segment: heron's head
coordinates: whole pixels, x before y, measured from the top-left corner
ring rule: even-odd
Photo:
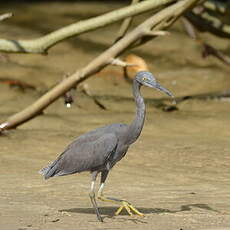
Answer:
[[[136,78],[135,78],[137,82],[138,82],[142,85],[152,88],[155,88],[161,91],[162,91],[168,95],[172,97],[174,97],[172,93],[168,90],[160,85],[156,80],[154,76],[153,77],[152,73],[145,71],[141,71],[137,73]]]

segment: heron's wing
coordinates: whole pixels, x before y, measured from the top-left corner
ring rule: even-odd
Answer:
[[[112,153],[113,154],[116,150],[117,144],[118,142],[117,137],[113,134],[104,134],[96,138],[82,137],[80,141],[76,141],[70,144],[64,152],[49,166],[41,172],[45,177],[46,179],[53,176],[59,176],[76,173],[77,172],[88,171],[95,170],[101,166],[105,165],[105,164]]]

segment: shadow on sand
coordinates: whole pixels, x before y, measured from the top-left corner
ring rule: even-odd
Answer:
[[[192,210],[193,207],[202,209],[210,211],[218,212],[220,212],[212,208],[206,204],[189,204],[187,205],[182,205],[179,210],[172,210],[160,208],[149,208],[137,207],[138,210],[144,214],[151,214],[170,213],[175,213]],[[105,215],[104,219],[105,218],[111,218],[113,217],[115,212],[117,211],[118,207],[111,206],[108,206],[104,207],[99,207],[99,212],[100,210],[101,215]],[[67,209],[59,210],[61,212],[82,213],[89,214],[94,214],[95,216],[95,212],[94,208],[73,208],[71,209]],[[121,210],[123,211],[119,214],[122,215],[127,215],[127,213],[125,210]]]

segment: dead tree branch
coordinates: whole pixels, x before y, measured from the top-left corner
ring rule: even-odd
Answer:
[[[174,1],[175,0],[147,0],[149,1],[144,1],[140,3],[136,4],[113,11],[100,16],[95,17],[87,20],[77,22],[57,30],[37,39],[29,40],[14,40],[0,39],[0,51],[8,52],[29,53],[46,53],[49,48],[62,41],[71,37],[100,28],[118,21],[123,19],[129,17],[140,14],[144,12],[149,11]]]
[[[7,13],[0,15],[0,21],[2,21],[9,18],[13,16],[14,15],[10,12],[11,13]]]
[[[229,12],[230,6],[229,1],[208,0],[210,1],[201,2],[203,3],[199,5],[189,12],[186,13],[185,16],[198,30],[203,31],[201,32],[207,31],[220,37],[226,38],[230,38]]]
[[[125,18],[121,25],[120,29],[118,33],[118,35],[115,41],[116,42],[122,38],[127,32],[132,22],[133,18],[134,17],[127,17],[129,18]],[[141,1],[139,0],[132,0],[131,5],[137,4],[137,3]]]
[[[200,38],[199,34],[196,29],[193,25],[186,17],[182,17],[182,21],[184,25],[184,27],[189,36],[196,41],[201,44],[202,48],[203,48],[202,55],[205,59],[208,56],[213,56],[215,57],[227,65],[230,66],[230,57],[226,55],[222,52],[216,49],[207,43],[202,39]]]
[[[4,122],[0,126],[0,132],[6,129],[15,128],[20,125],[33,118],[39,114],[52,103],[70,89],[88,78],[100,70],[107,65],[109,65],[112,59],[115,58],[123,52],[134,43],[146,35],[146,31],[163,30],[167,28],[180,16],[188,9],[194,5],[198,0],[182,0],[166,8],[154,15],[149,18],[144,22],[138,26],[132,31],[93,60],[85,67],[75,72],[74,74],[63,81],[56,86],[31,105],[26,108],[22,111],[10,117]]]

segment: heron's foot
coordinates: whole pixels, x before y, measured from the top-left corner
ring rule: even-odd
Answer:
[[[119,215],[122,210],[125,209],[131,217],[134,214],[136,214],[143,217],[144,215],[144,214],[140,212],[128,202],[128,201],[115,198],[107,197],[105,197],[101,195],[99,195],[98,198],[99,199],[102,201],[115,203],[121,205],[115,213],[115,215]]]
[[[115,215],[119,215],[122,210],[125,209],[128,213],[131,217],[133,214],[133,213],[139,216],[143,217],[144,215],[144,214],[140,212],[128,202],[124,200],[122,200],[121,203],[121,205],[115,213]]]

